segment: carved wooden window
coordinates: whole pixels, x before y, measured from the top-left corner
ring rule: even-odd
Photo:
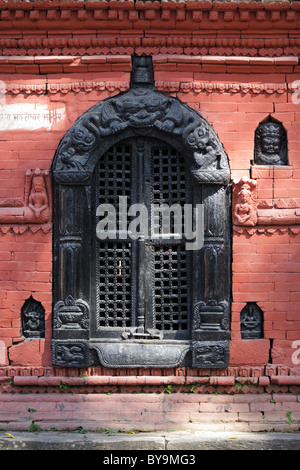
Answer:
[[[157,236],[161,231],[163,219],[160,214],[155,215],[151,209],[155,204],[160,205],[165,204],[169,207],[176,203],[182,207],[190,201],[190,185],[183,158],[175,149],[163,142],[141,137],[116,144],[107,151],[96,167],[94,179],[95,200],[98,205],[108,203],[117,208],[120,196],[126,196],[128,206],[135,204],[143,204],[149,215],[148,234],[133,241],[127,233],[125,241],[117,232],[117,239],[98,240],[96,254],[96,313],[93,332],[96,336],[132,338],[187,338],[190,325],[190,291],[191,285],[190,252],[185,249],[185,238],[174,239],[174,213],[170,215],[170,225],[165,231],[171,233],[163,238]]]
[[[151,57],[134,57],[130,91],[108,99],[95,106],[77,120],[61,141],[53,163],[54,194],[53,235],[54,268],[53,283],[53,336],[52,343],[53,363],[65,367],[83,367],[98,363],[108,367],[174,367],[184,365],[207,368],[212,367],[220,368],[228,366],[228,349],[231,282],[230,267],[230,175],[227,156],[214,131],[200,115],[178,100],[157,92],[154,87]],[[163,221],[151,208],[157,203],[190,205],[203,204],[204,222],[201,227],[204,245],[194,250],[187,249],[185,237],[156,236]],[[103,203],[109,203],[118,208],[119,196],[126,196],[128,206],[142,202],[148,210],[148,232],[142,236],[133,238],[118,225],[116,238],[101,240],[96,236],[98,223],[97,208]],[[169,231],[177,233],[174,218]]]

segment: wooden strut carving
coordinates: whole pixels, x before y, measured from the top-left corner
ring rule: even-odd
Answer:
[[[51,220],[52,207],[51,198],[51,187],[49,170],[43,171],[39,169],[27,170],[25,178],[25,192],[23,202],[20,198],[10,199],[6,199],[0,202],[0,224],[45,224]]]

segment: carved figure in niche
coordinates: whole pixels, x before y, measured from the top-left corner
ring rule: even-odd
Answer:
[[[37,301],[31,296],[24,304],[21,311],[22,333],[27,338],[43,338],[45,335],[45,311],[41,303]]]
[[[263,328],[262,330],[263,322],[263,314],[262,310],[258,307],[256,303],[250,302],[243,308],[240,315],[241,331],[241,339],[259,339],[263,337]]]
[[[35,176],[33,179],[31,192],[29,198],[29,203],[28,208],[32,210],[34,214],[35,219],[41,222],[45,222],[49,220],[50,213],[49,208],[48,197],[46,192],[45,185],[43,177],[39,176]]]
[[[259,125],[255,134],[255,150],[254,163],[260,165],[285,165],[288,163],[287,158],[287,139],[286,132],[282,124],[277,122],[269,121]]]
[[[154,79],[152,63],[151,57],[142,56],[140,57],[134,56],[132,62],[131,83],[137,86],[141,85],[146,86],[152,86]]]
[[[235,211],[234,213],[235,217],[235,221],[239,225],[249,225],[251,218],[253,218],[254,211],[251,202],[251,193],[249,185],[244,185],[242,189],[238,194],[238,201],[235,207]]]
[[[38,169],[33,171],[29,170],[26,172],[25,183],[25,195],[23,203],[20,205],[19,199],[14,203],[10,199],[0,205],[0,223],[9,223],[13,224],[18,223],[27,223],[42,224],[48,222],[51,217],[50,179],[48,171],[43,172]]]
[[[233,190],[234,201],[233,210],[233,224],[238,225],[255,226],[257,223],[257,211],[256,202],[253,195],[253,191],[256,186],[256,181],[244,179],[241,179],[236,185]]]

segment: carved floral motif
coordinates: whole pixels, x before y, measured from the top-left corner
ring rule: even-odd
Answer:
[[[89,307],[87,303],[82,300],[76,300],[70,295],[63,301],[57,302],[54,308],[54,312],[53,321],[55,329],[87,329],[89,324]]]

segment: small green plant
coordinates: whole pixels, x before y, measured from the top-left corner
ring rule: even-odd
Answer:
[[[216,389],[213,393],[212,391],[212,395],[218,395],[218,391]]]
[[[243,384],[239,383],[237,383],[236,386],[237,386],[237,390],[239,391],[243,388]]]
[[[119,430],[117,429],[113,429],[109,428],[105,430],[104,429],[104,434],[115,434],[119,432]]]
[[[287,419],[288,423],[288,424],[292,424],[291,411],[288,411],[286,414]]]
[[[81,426],[77,428],[74,430],[74,433],[85,434],[86,432]]]
[[[192,384],[190,387],[189,391],[192,393],[194,390],[196,386],[196,384]]]
[[[59,390],[61,391],[65,390],[69,390],[70,388],[70,386],[66,384],[60,384],[59,386]]]
[[[165,388],[165,392],[169,394],[173,393],[172,392],[172,385],[167,385]]]
[[[29,413],[33,413],[36,412],[36,409],[32,408],[28,408],[27,410]]]
[[[36,432],[41,431],[41,429],[39,425],[37,425],[33,420],[32,422],[28,429],[28,432]]]
[[[274,398],[271,398],[270,402],[272,403],[276,403],[275,402]]]

